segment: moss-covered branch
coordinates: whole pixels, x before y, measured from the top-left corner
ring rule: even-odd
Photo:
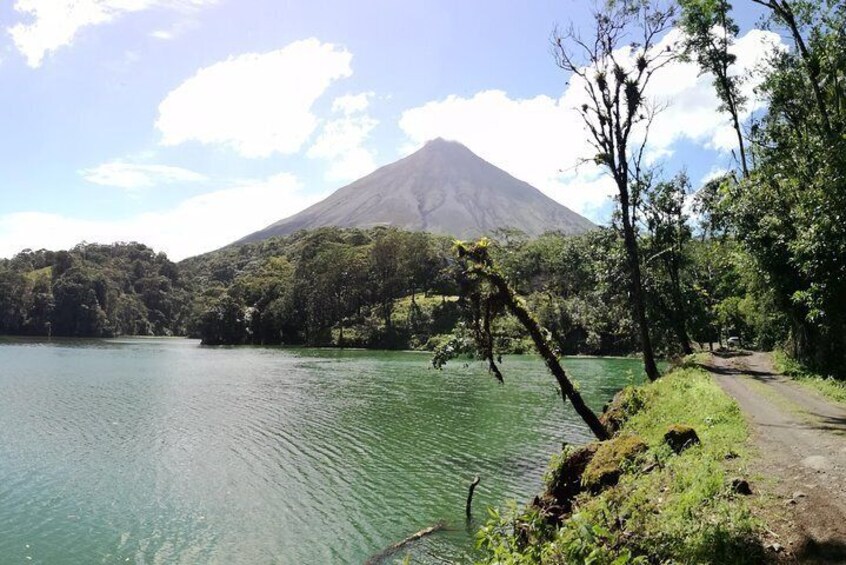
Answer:
[[[481,323],[477,322],[477,327],[481,326],[481,336],[477,336],[482,352],[494,374],[501,382],[502,376],[494,359],[490,324],[493,313],[505,309],[517,318],[529,334],[538,352],[559,385],[563,402],[569,400],[576,411],[598,439],[602,440],[610,438],[608,431],[594,412],[588,407],[559,362],[548,334],[531,314],[523,302],[510,287],[508,282],[495,266],[488,252],[489,240],[483,239],[474,244],[456,243],[455,249],[459,258],[464,261],[468,284],[474,303],[481,303],[484,316]]]

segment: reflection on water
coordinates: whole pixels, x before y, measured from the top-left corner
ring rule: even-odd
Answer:
[[[472,528],[468,531],[463,516],[467,482],[476,474],[483,476],[474,501],[480,519],[485,505],[498,505],[508,498],[526,500],[538,490],[544,463],[563,441],[578,442],[588,438],[585,427],[561,403],[553,382],[538,359],[514,357],[505,360],[506,385],[499,386],[478,364],[453,363],[443,372],[432,371],[426,354],[265,348],[204,348],[195,341],[176,339],[58,340],[3,339],[0,343],[0,555],[5,563],[357,563],[421,528],[445,519],[449,529],[412,547],[416,559],[460,560],[472,553]],[[571,359],[566,362],[590,403],[598,408],[638,370],[637,362],[624,360]]]

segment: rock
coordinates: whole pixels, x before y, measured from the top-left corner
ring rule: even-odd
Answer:
[[[801,498],[803,498],[807,496],[804,492],[798,491],[797,491],[793,493],[792,498],[796,499]]]
[[[547,488],[542,497],[542,506],[552,506],[561,507],[566,514],[571,510],[573,499],[583,491],[582,478],[586,468],[594,456],[599,447],[599,443],[592,443],[578,448],[569,448],[564,451],[558,464],[550,470],[550,477],[547,484]]]
[[[677,454],[692,446],[701,443],[696,432],[692,427],[680,424],[673,424],[668,429],[664,436],[664,440],[671,448]]]
[[[747,480],[740,478],[734,478],[731,483],[732,490],[737,493],[743,495],[749,495],[753,494],[750,486]]]
[[[586,467],[582,476],[582,485],[588,488],[593,492],[598,492],[608,487],[616,485],[623,471],[623,465],[633,460],[640,454],[647,450],[647,446],[643,439],[633,434],[624,434],[600,443],[598,448],[590,462]]]
[[[778,553],[782,552],[784,549],[784,547],[778,543],[772,543],[769,547],[773,552]]]

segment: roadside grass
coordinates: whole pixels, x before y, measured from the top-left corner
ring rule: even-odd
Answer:
[[[653,383],[635,387],[633,394],[643,401],[643,408],[625,421],[618,435],[636,435],[648,445],[646,451],[623,468],[619,483],[597,495],[582,494],[576,499],[575,510],[558,528],[547,526],[535,507],[520,510],[514,505],[505,512],[493,511],[491,519],[479,534],[480,546],[487,551],[485,562],[498,564],[587,562],[601,564],[669,562],[688,563],[759,563],[764,559],[758,535],[762,527],[753,516],[746,498],[734,492],[731,484],[734,474],[742,475],[746,464],[748,428],[737,404],[724,393],[706,372],[688,364]],[[701,442],[676,455],[664,442],[664,434],[673,423],[695,428]],[[561,457],[555,457],[552,465],[560,464]]]
[[[826,376],[814,373],[805,368],[802,364],[791,358],[782,351],[773,351],[772,356],[774,367],[778,372],[791,377],[794,381],[803,386],[816,391],[831,400],[840,403],[846,404],[846,381],[838,380],[831,376]]]

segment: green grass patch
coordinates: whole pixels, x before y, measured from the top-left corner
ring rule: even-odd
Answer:
[[[676,368],[693,368],[699,365],[710,363],[710,353],[706,351],[699,351],[683,357],[678,362]]]
[[[774,366],[777,372],[791,377],[794,381],[803,386],[816,391],[832,401],[846,404],[846,382],[838,380],[831,376],[822,375],[809,371],[800,363],[781,351],[774,351],[772,355]]]
[[[417,294],[414,299],[415,305],[425,312],[430,312],[437,307],[447,303],[458,301],[458,296],[432,294],[428,296],[421,294]],[[392,315],[392,320],[399,321],[404,321],[408,318],[412,308],[412,299],[410,295],[395,300]]]
[[[32,282],[35,282],[40,279],[43,278],[47,279],[48,281],[51,280],[52,274],[52,267],[48,266],[43,268],[27,272],[25,276]]]
[[[513,504],[506,512],[494,512],[490,521],[480,533],[480,546],[487,551],[485,562],[498,564],[587,562],[615,564],[657,562],[698,563],[756,563],[763,559],[758,539],[759,525],[754,518],[744,497],[733,492],[731,485],[732,472],[742,467],[747,453],[748,429],[739,408],[701,368],[678,368],[656,382],[638,387],[638,395],[644,406],[624,423],[618,437],[636,437],[648,446],[631,465],[623,465],[619,483],[598,495],[582,494],[577,498],[574,512],[558,526],[549,525],[534,507],[519,511]],[[686,425],[695,429],[701,441],[677,455],[664,443],[664,435],[671,425]]]

